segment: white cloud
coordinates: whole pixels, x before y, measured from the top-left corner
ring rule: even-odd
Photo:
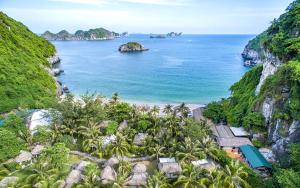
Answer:
[[[133,3],[142,4],[160,5],[167,5],[174,6],[185,5],[185,2],[181,0],[118,0],[121,2]]]
[[[110,4],[125,3],[140,4],[157,5],[174,6],[178,6],[185,5],[188,0],[149,0],[116,0],[113,2],[110,0],[51,0],[49,1],[56,2],[60,2],[78,4],[97,5]]]
[[[81,4],[96,5],[101,5],[106,4],[109,2],[105,0],[51,0],[50,1],[57,2],[72,3],[77,4]]]

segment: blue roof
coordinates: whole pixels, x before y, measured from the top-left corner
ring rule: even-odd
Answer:
[[[248,145],[244,145],[240,146],[240,149],[243,154],[252,168],[264,167],[271,168],[272,168],[272,166],[264,157],[254,146]]]
[[[4,120],[1,120],[0,118],[0,126],[4,124]]]

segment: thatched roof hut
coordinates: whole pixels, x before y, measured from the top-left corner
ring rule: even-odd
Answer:
[[[167,177],[172,178],[176,178],[182,171],[182,169],[180,165],[175,160],[175,158],[160,158],[159,160],[158,169],[165,174],[166,174]]]
[[[135,173],[129,177],[127,183],[126,181],[126,185],[131,186],[143,186],[147,185],[148,174],[146,173]]]
[[[127,120],[123,120],[125,121],[121,122],[118,128],[119,131],[121,131],[127,128],[128,127],[128,123]]]
[[[126,181],[126,185],[131,186],[145,186],[147,183],[148,176],[147,169],[146,165],[142,163],[137,163],[133,168],[132,175],[129,177],[127,183]]]
[[[32,149],[31,154],[34,156],[40,155],[44,149],[44,146],[42,145],[37,145]]]
[[[21,153],[15,158],[15,162],[20,163],[30,161],[32,158],[32,154],[30,152],[26,151],[21,151]]]
[[[0,182],[0,188],[5,188],[6,187],[11,183],[17,182],[19,178],[14,176],[10,176],[12,177],[4,177]]]
[[[147,134],[145,133],[139,133],[135,135],[133,142],[133,144],[140,146],[144,144],[143,143],[147,137]]]
[[[67,177],[65,181],[65,183],[64,188],[71,188],[73,184],[80,182],[82,179],[82,175],[80,170],[72,170]]]
[[[113,157],[112,157],[106,161],[104,165],[104,167],[108,166],[112,167],[119,163],[119,160],[117,158]]]
[[[147,169],[146,165],[142,163],[137,163],[133,168],[133,173],[146,173]]]
[[[97,126],[99,128],[106,128],[108,125],[109,121],[104,121],[100,122]]]
[[[107,184],[111,182],[112,181],[114,181],[117,175],[117,174],[114,169],[110,166],[106,166],[102,171],[101,176],[101,180],[103,184]]]

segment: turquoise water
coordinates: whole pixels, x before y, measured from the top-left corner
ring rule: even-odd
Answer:
[[[132,36],[109,41],[65,41],[53,42],[57,49],[62,61],[60,67],[66,72],[58,78],[75,94],[83,94],[87,91],[92,92],[97,92],[105,96],[110,96],[114,92],[118,92],[123,99],[131,101],[175,103],[181,102],[203,104],[213,100],[218,100],[229,95],[229,87],[234,83],[240,79],[247,69],[244,66],[240,55],[244,47],[253,36],[249,35],[186,35],[177,38],[157,39],[150,39],[148,35],[132,35]],[[129,41],[136,41],[142,44],[151,50],[140,53],[128,54],[118,53],[118,46]]]

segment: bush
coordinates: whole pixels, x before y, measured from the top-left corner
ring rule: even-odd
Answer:
[[[109,121],[108,125],[105,130],[107,135],[110,135],[115,134],[118,128],[118,122],[114,121]]]
[[[248,114],[247,115],[247,116],[243,118],[243,125],[246,129],[251,130],[257,131],[261,131],[265,129],[264,124],[264,117],[261,113],[257,112],[252,112]]]
[[[3,162],[18,155],[20,151],[21,150],[25,148],[25,146],[23,142],[13,133],[9,131],[2,128],[0,130],[0,162]]]
[[[140,132],[145,132],[151,124],[151,122],[147,120],[140,120],[139,122],[138,120],[137,126],[137,130]]]
[[[211,104],[210,102],[204,110],[203,113],[204,117],[208,118],[212,120],[213,120],[214,123],[219,123],[223,121],[226,121],[226,119],[222,104],[217,102],[212,102]]]
[[[17,136],[21,130],[21,132],[27,131],[26,130],[27,128],[25,124],[23,119],[15,115],[9,115],[2,127],[16,134]]]

